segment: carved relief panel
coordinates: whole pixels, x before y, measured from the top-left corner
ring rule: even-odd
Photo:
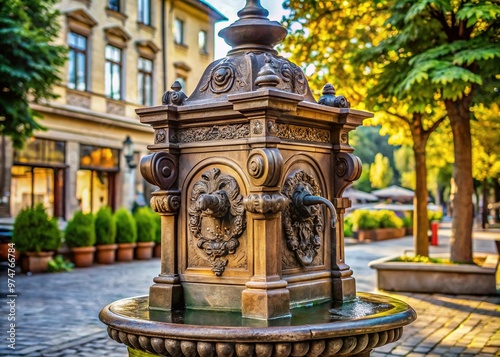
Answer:
[[[223,173],[220,168],[213,168],[202,173],[201,178],[194,183],[188,194],[188,228],[189,232],[188,247],[188,266],[198,268],[206,267],[211,269],[216,276],[221,276],[228,266],[238,268],[246,267],[246,254],[244,249],[240,249],[240,239],[246,229],[246,220],[243,199],[237,179],[232,175]]]
[[[283,231],[286,247],[283,254],[282,263],[283,269],[303,268],[311,266],[322,265],[324,260],[322,252],[322,248],[324,245],[324,214],[322,205],[316,204],[310,205],[304,204],[304,198],[312,196],[323,196],[316,179],[310,174],[303,170],[295,170],[288,175],[283,186],[282,194],[289,199],[290,203],[284,211],[282,217]]]

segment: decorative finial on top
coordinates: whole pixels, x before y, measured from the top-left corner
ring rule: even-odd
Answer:
[[[267,18],[269,11],[262,7],[259,0],[247,0],[244,8],[238,12],[239,19],[228,27],[223,29],[219,32],[219,36],[223,38],[232,48],[228,54],[244,51],[260,51],[278,53],[272,48],[282,41],[287,36],[287,30],[275,21],[271,21]]]
[[[260,3],[260,0],[247,0],[246,3],[245,7],[236,14],[241,18],[248,17],[257,17],[266,18],[269,14],[268,10],[262,7]]]

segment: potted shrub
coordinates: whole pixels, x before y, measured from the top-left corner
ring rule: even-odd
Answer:
[[[353,226],[352,217],[349,215],[344,218],[344,237],[353,237]]]
[[[369,240],[373,241],[403,237],[407,231],[403,227],[403,221],[393,211],[387,210],[381,210],[377,211],[373,210],[357,210],[352,213],[353,230],[356,231],[357,237],[360,241]]]
[[[153,254],[153,249],[156,243],[155,242],[156,225],[155,218],[150,208],[146,206],[147,207],[142,207],[136,210],[134,217],[136,225],[137,235],[136,259],[143,260],[151,259]]]
[[[87,267],[93,265],[96,239],[94,224],[94,218],[92,213],[86,214],[80,211],[77,211],[67,225],[65,231],[65,243],[71,251],[73,256],[73,261],[76,267]]]
[[[381,210],[375,212],[377,217],[377,221],[379,222],[379,226],[376,230],[376,239],[380,240],[405,237],[406,230],[403,226],[403,220],[397,216],[395,212],[390,210]]]
[[[103,206],[97,211],[95,218],[96,251],[96,261],[100,264],[110,264],[115,263],[117,244],[115,244],[116,236],[116,226],[114,217],[111,208],[107,206]]]
[[[61,233],[58,227],[56,219],[50,219],[45,209],[42,204],[38,204],[33,208],[27,208],[22,210],[17,216],[14,224],[12,241],[15,245],[15,249],[26,254],[26,256],[22,263],[22,267],[24,271],[33,273],[46,272],[48,267],[49,262],[52,258],[54,251],[60,247],[61,241]]]
[[[129,261],[133,260],[134,254],[134,248],[136,247],[137,233],[134,218],[128,210],[124,208],[119,208],[115,213],[116,237],[116,242],[118,246],[117,250],[116,259],[119,261]]]
[[[373,211],[360,209],[361,210],[356,210],[351,214],[352,224],[352,228],[354,235],[359,241],[372,240],[376,240],[375,233],[375,229],[379,227],[379,223],[376,217],[373,213]]]
[[[153,212],[155,224],[155,242],[156,244],[153,251],[153,256],[159,258],[161,258],[161,217],[158,213]]]

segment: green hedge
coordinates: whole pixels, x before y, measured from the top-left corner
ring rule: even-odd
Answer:
[[[359,209],[361,210],[356,210],[350,215],[352,222],[352,227],[353,231],[382,228],[399,228],[403,227],[403,220],[396,215],[395,212],[388,210],[367,210]]]
[[[27,208],[20,211],[16,217],[14,224],[12,241],[15,245],[16,250],[23,252],[34,252],[51,251],[56,250],[60,247],[62,234],[58,227],[57,220],[54,218],[50,219],[43,205],[41,203],[32,208]]]
[[[137,240],[137,234],[135,221],[131,213],[125,208],[119,208],[115,213],[116,237],[116,243],[135,243]]]
[[[137,242],[151,242],[155,241],[156,225],[154,214],[150,207],[144,206],[136,210],[134,214],[134,218],[136,223],[137,237]]]
[[[92,213],[85,214],[80,211],[77,211],[72,218],[68,223],[65,230],[65,242],[69,248],[94,246],[96,239],[95,229],[94,222],[94,217]]]
[[[353,226],[352,217],[351,215],[344,217],[344,237],[352,237],[353,235]]]
[[[114,244],[116,239],[116,228],[115,219],[112,212],[111,208],[108,206],[102,206],[97,212],[95,218],[95,227],[96,241],[96,245],[105,245]]]

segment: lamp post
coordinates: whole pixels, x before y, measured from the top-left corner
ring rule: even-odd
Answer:
[[[137,164],[133,161],[134,151],[134,144],[132,140],[128,134],[123,142],[123,153],[126,160],[128,166],[131,170],[135,168],[136,168]]]

